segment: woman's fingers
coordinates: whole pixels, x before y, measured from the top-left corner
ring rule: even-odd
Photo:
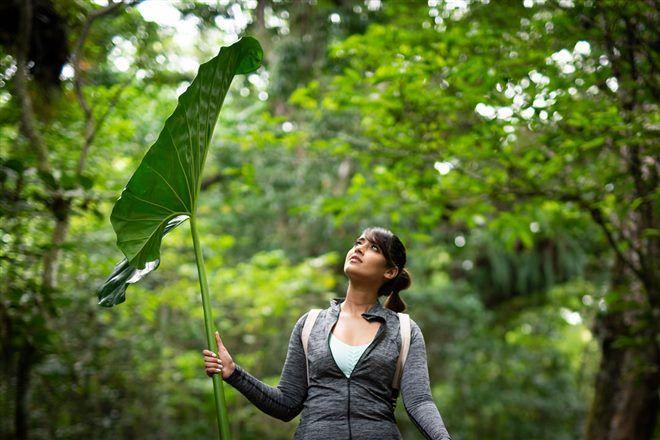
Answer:
[[[202,350],[204,357],[206,373],[210,378],[214,374],[221,373],[225,366],[223,362],[220,358],[220,355],[227,363],[231,364],[232,360],[227,351],[217,330],[214,334],[218,350],[218,354],[206,349]]]
[[[222,361],[218,357],[217,355],[209,350],[204,349],[203,351],[205,364],[206,373],[210,378],[214,374],[220,373],[222,371],[223,365]]]
[[[206,362],[205,365],[205,369],[208,375],[209,374],[214,374],[218,373],[222,371],[223,367],[222,363],[210,362]]]
[[[209,350],[205,349],[202,352],[204,356],[208,357],[212,357],[219,358],[219,356],[215,353]]]

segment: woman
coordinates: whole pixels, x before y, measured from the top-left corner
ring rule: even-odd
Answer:
[[[395,421],[394,410],[397,393],[391,386],[401,345],[398,313],[406,308],[398,293],[411,285],[410,273],[405,269],[406,251],[399,238],[387,229],[372,227],[364,230],[346,256],[344,270],[349,279],[346,297],[332,299],[328,308],[319,313],[308,340],[309,383],[305,355],[300,337],[308,312],[299,318],[292,332],[281,377],[277,388],[266,385],[235,363],[216,331],[218,355],[209,350],[203,350],[206,372],[209,377],[218,373],[263,412],[284,421],[290,421],[302,411],[300,423],[295,432],[294,439],[374,439],[385,440],[402,438]],[[450,439],[439,412],[431,396],[424,338],[419,326],[411,319],[411,340],[407,359],[403,369],[400,388],[404,406],[411,420],[427,439]],[[379,297],[387,295],[385,306],[381,305]]]

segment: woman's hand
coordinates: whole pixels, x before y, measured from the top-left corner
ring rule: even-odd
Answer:
[[[216,342],[218,347],[218,354],[206,349],[203,352],[206,372],[207,376],[211,377],[215,374],[220,373],[223,380],[228,378],[233,373],[235,368],[235,364],[223,343],[217,330],[215,333]]]

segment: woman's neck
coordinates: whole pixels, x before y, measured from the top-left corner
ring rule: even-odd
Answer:
[[[368,288],[357,286],[352,283],[349,283],[345,300],[341,303],[341,310],[352,315],[360,316],[363,313],[368,311],[377,301],[377,291],[372,288]]]

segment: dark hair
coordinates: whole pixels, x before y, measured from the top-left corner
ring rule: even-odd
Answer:
[[[407,288],[412,284],[411,275],[405,267],[406,261],[406,251],[405,247],[399,238],[389,230],[381,227],[368,227],[362,233],[368,240],[376,244],[381,250],[386,260],[389,267],[398,267],[398,272],[396,277],[383,283],[378,290],[378,296],[387,296],[384,306],[396,312],[402,312],[406,310],[406,304],[400,297],[399,292]]]

